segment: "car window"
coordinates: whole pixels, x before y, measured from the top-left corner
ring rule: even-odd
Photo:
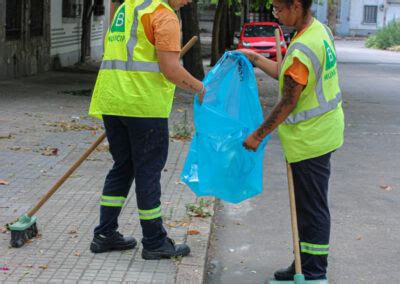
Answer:
[[[244,37],[270,37],[274,36],[274,32],[276,28],[275,26],[267,25],[254,25],[252,26],[246,26],[245,29],[244,33]]]

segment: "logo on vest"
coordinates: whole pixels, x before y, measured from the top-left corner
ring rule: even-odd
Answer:
[[[114,20],[113,24],[111,28],[111,32],[125,32],[125,6],[126,5],[122,6]]]
[[[331,69],[336,66],[337,60],[336,56],[334,52],[330,46],[329,46],[328,42],[324,40],[324,44],[326,53],[326,58],[325,71],[328,71],[329,71],[326,75],[324,76],[324,80],[326,80],[330,79],[336,75],[336,68],[330,71],[330,69]]]

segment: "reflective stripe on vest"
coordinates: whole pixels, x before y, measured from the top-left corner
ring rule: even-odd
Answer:
[[[289,49],[286,56],[289,56],[295,49],[299,50],[305,54],[309,57],[312,63],[316,78],[317,82],[315,90],[317,97],[319,105],[318,107],[291,115],[285,120],[284,124],[293,124],[316,117],[332,110],[336,108],[342,99],[342,95],[340,92],[336,94],[335,98],[327,102],[323,92],[323,85],[322,68],[317,56],[315,54],[310,48],[305,45],[301,43],[294,43]]]
[[[306,253],[314,255],[328,255],[329,253],[329,245],[314,244],[303,242],[300,243],[301,251],[302,253]]]
[[[160,72],[159,62],[150,62],[134,61],[134,49],[137,43],[137,39],[138,19],[138,15],[139,11],[145,9],[152,4],[152,0],[145,0],[142,4],[138,5],[134,10],[134,20],[133,24],[131,28],[131,35],[127,45],[128,59],[127,61],[117,60],[103,60],[100,69],[132,71],[157,72]]]
[[[328,26],[327,26],[323,24],[323,26],[325,29],[328,35],[335,50],[336,51],[334,40],[334,37],[331,31]]]

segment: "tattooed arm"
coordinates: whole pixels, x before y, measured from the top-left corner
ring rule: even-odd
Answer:
[[[273,78],[278,79],[279,74],[278,73],[278,65],[276,61],[273,61],[262,56],[252,50],[248,49],[240,49],[236,51],[242,52],[255,66],[256,66]]]
[[[286,119],[295,107],[297,103],[301,93],[305,86],[301,85],[296,82],[289,76],[284,76],[284,84],[282,98],[273,109],[271,113],[259,128],[250,135],[246,139],[243,144],[246,149],[256,151],[258,147],[262,140],[280,124],[286,120]]]
[[[179,52],[162,51],[158,50],[157,53],[159,61],[161,71],[167,79],[179,87],[187,91],[194,93],[198,93],[201,102],[205,92],[205,90],[202,82],[193,77],[180,63],[179,58]]]

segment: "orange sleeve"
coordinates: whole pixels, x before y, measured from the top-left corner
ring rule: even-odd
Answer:
[[[165,7],[161,5],[151,14],[146,14],[142,16],[141,20],[144,27],[145,34],[150,42],[155,45],[156,49],[164,51],[169,51],[180,52],[181,48],[180,31],[180,26],[179,21],[176,15]]]
[[[285,71],[285,75],[289,76],[295,81],[299,84],[304,86],[307,85],[309,72],[307,67],[298,59],[294,58],[293,64]]]

